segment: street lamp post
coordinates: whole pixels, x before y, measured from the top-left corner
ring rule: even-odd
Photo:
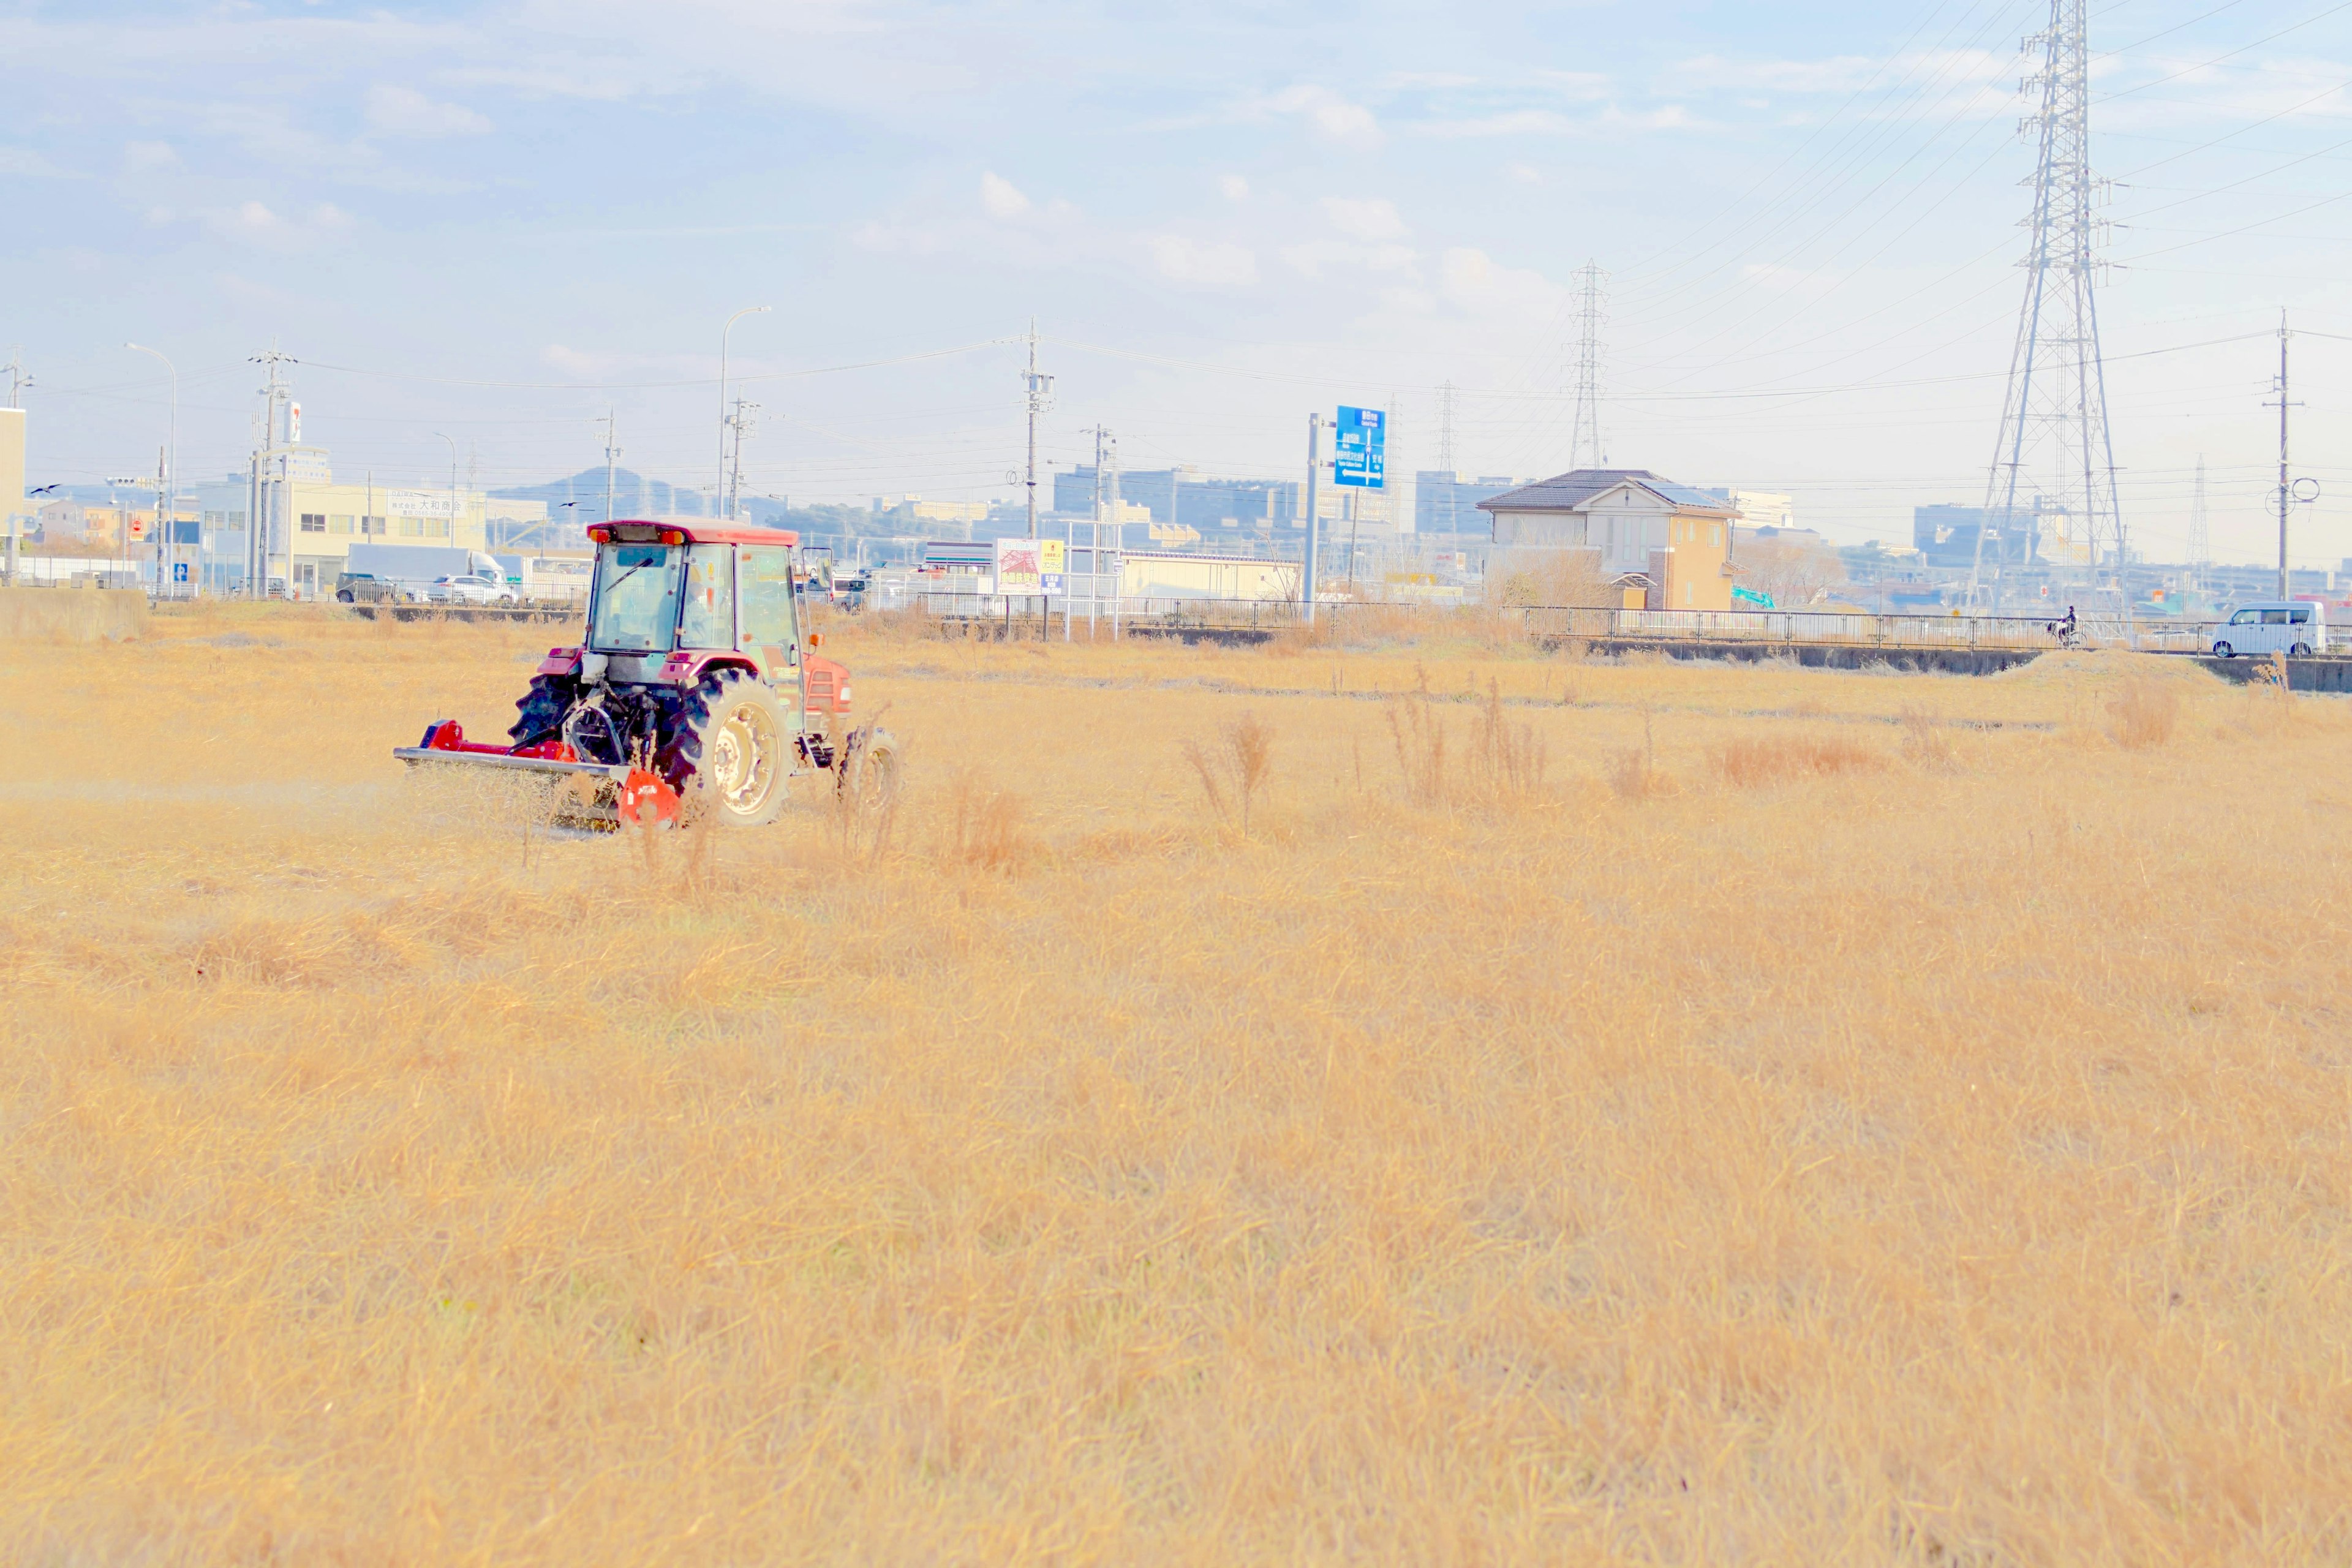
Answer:
[[[457,449],[454,437],[440,432],[434,433],[449,443],[451,451],[451,478],[450,489],[452,505],[449,537],[452,546],[456,545],[458,531],[459,503],[457,483]]]
[[[176,520],[176,418],[180,386],[174,363],[158,350],[133,342],[125,342],[125,350],[150,354],[163,362],[172,376],[173,396],[167,435],[164,483],[158,493],[155,596],[159,601],[163,595],[167,538]],[[200,539],[198,547],[200,560],[202,547]]]
[[[744,315],[769,312],[772,307],[763,305],[740,310],[730,315],[722,330],[721,371],[719,390],[719,496],[727,494],[729,416],[728,413],[729,351],[729,336],[735,322]]]

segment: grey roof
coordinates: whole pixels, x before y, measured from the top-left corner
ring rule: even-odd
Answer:
[[[1574,470],[1476,502],[1476,509],[1490,511],[1577,511],[1596,498],[1630,481],[1679,508],[1728,513],[1735,510],[1724,498],[1691,487],[1675,484],[1646,470],[1597,468]]]

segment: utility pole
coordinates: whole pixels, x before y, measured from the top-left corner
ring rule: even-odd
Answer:
[[[129,342],[123,346],[130,351],[150,354],[165,363],[173,380],[173,402],[158,489],[157,538],[155,542],[155,597],[159,602],[164,595],[165,563],[168,558],[167,541],[176,521],[176,417],[179,400],[179,385],[175,364],[159,351]]]
[[[1436,468],[1445,476],[1444,531],[1450,534],[1456,531],[1456,510],[1458,484],[1454,425],[1456,386],[1450,379],[1441,385],[1439,396],[1439,434]]]
[[[2210,543],[2206,459],[2201,452],[2197,460],[2187,552],[2188,560],[2192,569],[2192,584],[2201,587],[2204,570],[2210,563]]]
[[[604,521],[609,523],[614,520],[615,463],[621,451],[616,443],[616,411],[609,408],[604,423],[607,426],[604,450],[607,460],[607,471],[604,501]]]
[[[256,452],[254,479],[255,510],[248,533],[248,596],[266,600],[273,527],[284,504],[288,466],[287,450],[294,439],[290,421],[281,428],[279,405],[290,401],[290,388],[282,381],[279,366],[299,362],[280,352],[274,338],[270,349],[248,362],[264,364],[268,380],[260,392],[267,401],[262,447]],[[291,595],[293,539],[290,527],[287,533],[287,592]]]
[[[2290,474],[2289,410],[2294,405],[2289,394],[2289,334],[2286,313],[2283,309],[2279,331],[2279,369],[2274,387],[2278,398],[2275,405],[2279,410],[2277,508],[2278,521],[2278,597],[2283,601],[2291,597],[2289,554],[2289,510],[2294,497]]]
[[[453,546],[457,544],[458,531],[457,522],[460,506],[457,481],[458,460],[457,444],[454,437],[439,432],[434,434],[448,442],[450,448],[450,488],[451,508],[448,538]]]
[[[1028,538],[1038,538],[1038,510],[1036,461],[1038,417],[1052,408],[1053,376],[1040,374],[1037,369],[1037,333],[1034,316],[1027,333],[1028,363],[1024,377],[1026,395],[1028,452],[1026,475]]]
[[[728,422],[732,434],[732,459],[727,480],[725,517],[731,521],[740,519],[740,456],[743,441],[751,427],[751,416],[761,406],[739,397],[734,402],[734,411]]]
[[[1577,274],[1582,288],[1578,378],[1570,450],[1571,467],[1600,468],[1606,462],[1600,427],[1600,368],[1601,357],[1602,287],[1608,276],[1591,260]]]
[[[728,479],[729,395],[728,338],[735,322],[745,315],[768,312],[772,308],[765,305],[740,310],[729,317],[722,330],[721,369],[719,389],[719,436],[718,487],[714,493],[714,507],[718,498],[726,494]]]
[[[6,367],[11,378],[9,399],[7,406],[12,409],[19,408],[22,390],[35,384],[34,377],[24,370],[21,359],[21,347],[12,349],[12,356]]]
[[[1306,620],[1311,624],[1316,615],[1317,557],[1319,546],[1318,497],[1319,439],[1323,423],[1319,411],[1310,415],[1306,489],[1305,543],[1301,584],[1301,591]]]

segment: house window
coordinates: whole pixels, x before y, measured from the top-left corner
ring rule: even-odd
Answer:
[[[1710,524],[1708,531],[1708,542],[1711,547],[1718,547],[1722,544],[1721,529],[1721,524]]]
[[[404,517],[399,520],[399,530],[401,536],[414,538],[425,536],[425,520],[415,518]]]
[[[387,519],[372,515],[360,518],[360,531],[362,535],[383,537],[387,531]]]
[[[325,514],[299,514],[299,530],[303,532],[324,533],[327,528],[327,520]]]
[[[330,518],[330,532],[339,535],[348,535],[352,532],[353,518],[350,515],[337,514]]]

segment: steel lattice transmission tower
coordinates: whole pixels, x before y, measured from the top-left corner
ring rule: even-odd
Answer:
[[[2100,601],[2101,567],[2112,559],[2117,609],[2124,605],[2125,539],[2116,485],[2095,294],[2100,223],[2092,213],[2102,186],[2090,171],[2086,0],[2052,0],[2049,26],[2023,41],[2026,53],[2040,59],[2021,87],[2040,93],[2040,111],[2021,121],[2021,131],[2039,138],[2032,212],[2021,224],[2032,237],[2021,266],[2028,271],[2000,433],[1990,468],[1969,593],[1973,605],[1983,584],[1988,542],[1995,545],[1994,565],[2029,563],[2037,532],[2042,534],[2043,552]],[[2028,510],[2020,516],[2020,489],[2025,488]]]
[[[1600,376],[1601,355],[1601,332],[1603,317],[1603,285],[1609,276],[1590,260],[1576,276],[1581,286],[1580,326],[1575,416],[1570,454],[1571,468],[1603,467],[1606,458],[1600,428]]]

